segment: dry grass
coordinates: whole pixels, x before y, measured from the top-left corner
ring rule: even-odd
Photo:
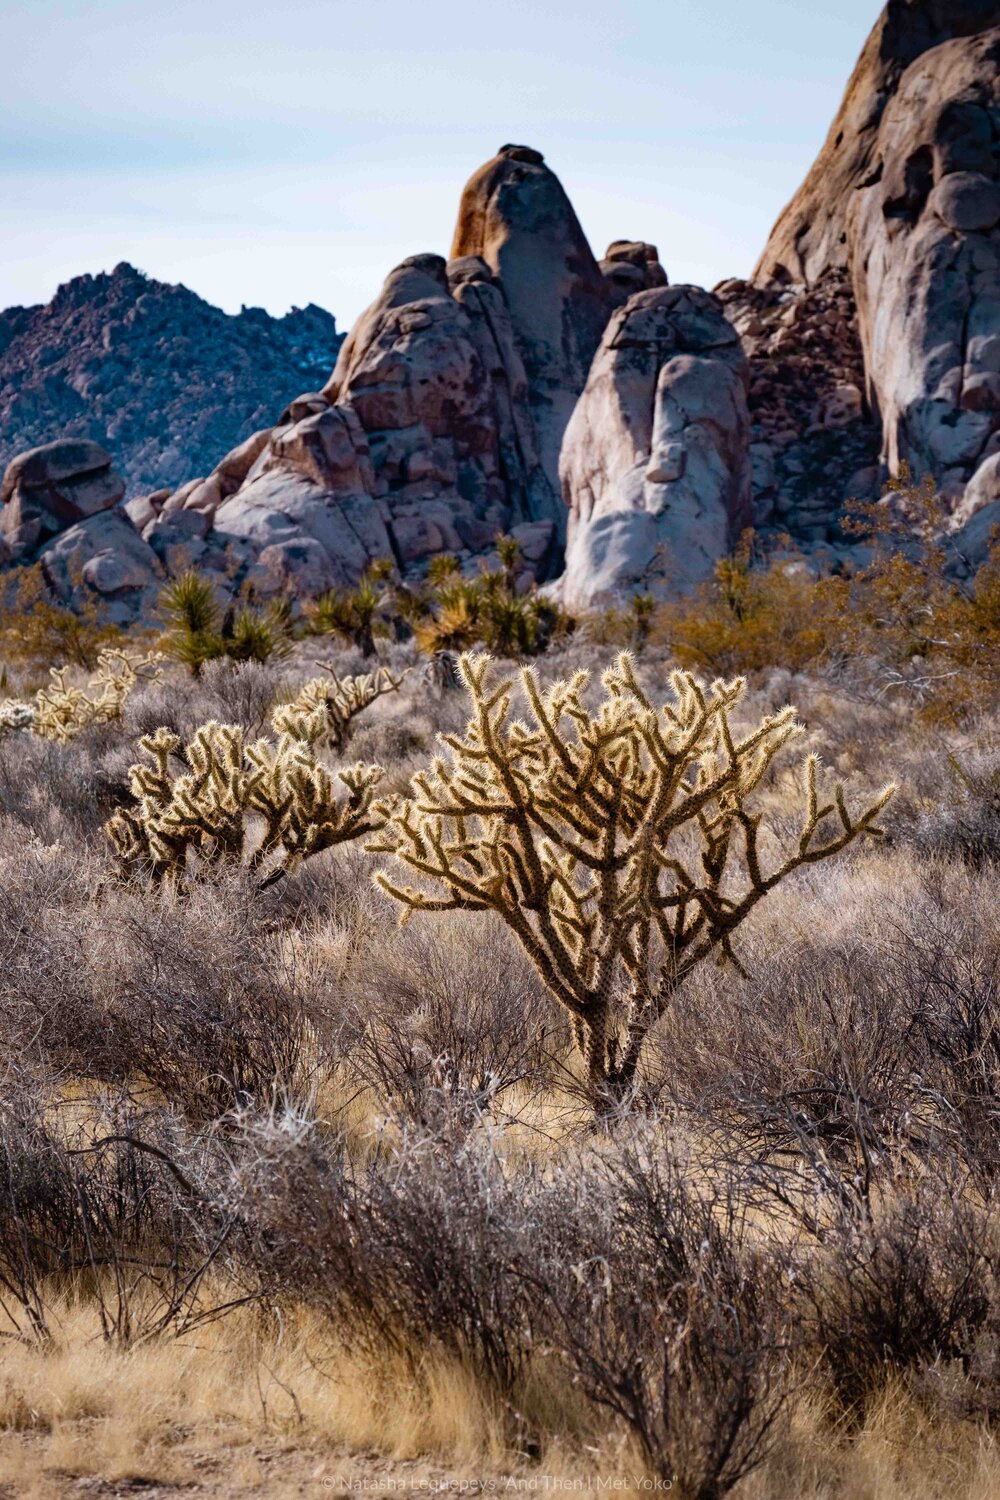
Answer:
[[[11,1494],[303,1495],[369,1489],[618,1487],[646,1491],[668,1463],[690,1462],[689,1497],[723,1494],[692,1479],[742,1390],[758,1417],[774,1410],[758,1466],[735,1484],[736,1500],[982,1500],[999,1494],[1000,1168],[1000,903],[996,900],[1000,725],[985,712],[946,730],[928,729],[901,708],[849,696],[832,681],[775,672],[752,683],[748,717],[797,701],[813,748],[865,798],[892,773],[903,785],[886,843],[797,874],[752,915],[740,949],[746,975],[709,966],[691,975],[650,1041],[639,1099],[596,1129],[565,1024],[507,931],[459,911],[399,927],[360,850],[329,851],[263,894],[232,877],[181,895],[119,886],[100,829],[121,798],[134,738],[164,722],[182,736],[211,716],[255,731],[315,668],[297,657],[278,667],[218,668],[137,691],[120,726],[96,726],[65,747],[25,737],[6,740],[0,767],[0,1279],[0,1484]],[[357,723],[347,756],[384,763],[400,791],[443,729],[463,723],[461,696],[433,692],[415,673]],[[791,830],[802,791],[789,775],[763,793],[767,823]],[[545,679],[593,662],[579,641],[540,661]],[[669,662],[651,654],[640,663],[647,687],[664,688]],[[392,667],[413,664],[409,648],[393,648]]]

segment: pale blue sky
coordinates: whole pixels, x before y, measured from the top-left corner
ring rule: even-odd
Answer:
[[[311,299],[331,309],[345,328],[375,294],[385,273],[406,254],[447,250],[461,186],[473,169],[507,141],[532,144],[561,176],[598,256],[612,238],[654,240],[672,280],[712,284],[724,275],[748,274],[773,221],[815,156],[879,5],[877,0],[512,0],[483,5],[447,0],[271,0],[266,6],[245,0],[0,0],[0,246],[0,305],[48,300],[60,281],[128,259],[159,279],[184,282],[230,312],[249,302],[279,313]]]

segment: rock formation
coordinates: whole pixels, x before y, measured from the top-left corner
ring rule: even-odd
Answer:
[[[715,297],[695,287],[676,286],[637,293],[612,317],[569,425],[561,454],[562,491],[570,513],[565,574],[557,587],[565,606],[575,610],[608,605],[648,586],[661,595],[685,592],[710,576],[715,563],[750,520],[749,417],[746,396],[749,367],[738,336]]]
[[[124,481],[112,466],[111,454],[89,440],[60,440],[23,453],[9,465],[0,488],[0,558],[8,564],[40,564],[44,576],[60,601],[81,603],[90,596],[106,606],[111,617],[125,623],[134,620],[152,601],[151,594],[164,575],[154,553],[140,538],[126,513],[117,507],[125,492]]]
[[[77,277],[61,287],[48,305],[0,311],[0,470],[21,451],[61,436],[93,439],[112,450],[130,495],[180,484],[193,473],[207,473],[230,448],[273,419],[297,391],[322,384],[329,374],[341,341],[333,316],[313,304],[276,319],[257,307],[231,317],[184,287],[161,284],[123,262],[110,273]]]
[[[5,561],[18,563],[37,553],[46,542],[67,528],[117,504],[126,492],[123,480],[113,468],[111,454],[92,441],[60,440],[22,453],[9,466],[0,487],[0,529]]]
[[[616,239],[598,262],[558,179],[532,147],[506,145],[468,181],[461,198],[450,260],[419,253],[396,266],[341,348],[332,375],[327,361],[271,427],[250,389],[238,443],[175,490],[163,484],[116,509],[121,490],[103,448],[57,444],[10,467],[0,525],[7,561],[40,560],[64,598],[83,586],[130,609],[156,578],[196,563],[228,589],[307,596],[354,582],[373,559],[389,555],[403,573],[423,574],[434,557],[450,551],[469,572],[491,556],[498,530],[519,538],[528,578],[551,583],[571,609],[623,600],[638,588],[667,594],[695,588],[748,523],[774,538],[787,532],[827,567],[847,561],[856,542],[840,525],[847,500],[877,498],[883,479],[906,461],[917,478],[931,472],[952,508],[951,522],[973,564],[1000,516],[1000,21],[994,0],[890,0],[864,49],[829,137],[804,185],[780,218],[751,281],[724,281],[715,294],[669,284],[655,246],[639,239]],[[133,300],[102,334],[108,358],[144,329],[160,337],[156,388],[193,370],[188,346],[163,341],[184,289],[159,288],[121,266],[112,278],[61,294],[63,339],[91,326],[75,303]],[[88,399],[107,388],[108,363],[60,351],[59,377]],[[8,356],[36,325],[32,313],[7,319]],[[147,434],[171,461],[174,414]],[[264,333],[256,313],[223,324]]]
[[[837,272],[847,273],[856,301],[868,408],[881,429],[882,472],[896,472],[904,460],[917,477],[930,472],[953,509],[956,527],[969,523],[979,511],[1000,501],[996,457],[1000,447],[1000,19],[995,0],[890,0],[865,46],[830,134],[809,176],[776,225],[753,278],[758,290],[789,293],[792,305],[802,305]],[[981,541],[988,530],[981,520],[973,534]]]
[[[765,539],[787,534],[798,545],[817,553],[825,549],[832,560],[843,551],[846,540],[840,524],[847,501],[873,501],[879,494],[881,429],[865,398],[866,380],[854,295],[846,269],[831,268],[809,289],[777,284],[761,288],[737,279],[717,285],[715,292],[740,335],[750,363],[750,452],[753,478],[753,526]]]
[[[490,267],[503,287],[516,343],[527,374],[529,408],[533,417],[542,464],[551,485],[550,515],[562,535],[566,519],[558,500],[559,455],[563,434],[584,384],[612,305],[608,287],[563,187],[540,153],[528,147],[507,145],[470,178],[462,194],[451,252],[452,260],[476,255]]]
[[[820,152],[807,177],[777,221],[752,278],[758,286],[779,281],[813,285],[829,267],[848,266],[847,227],[854,192],[878,171],[878,137],[883,115],[909,65],[945,40],[977,34],[997,23],[996,0],[889,0],[868,38],[846,88],[844,98]]]

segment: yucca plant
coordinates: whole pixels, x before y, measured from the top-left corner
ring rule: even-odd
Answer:
[[[206,662],[223,657],[242,662],[251,660],[263,663],[274,657],[286,657],[292,649],[290,603],[286,600],[273,601],[259,610],[246,602],[223,615],[213,582],[193,569],[188,569],[171,582],[160,594],[159,609],[168,627],[159,645],[164,654],[188,667],[196,678]]]
[[[246,605],[236,610],[230,621],[224,621],[222,639],[224,654],[237,662],[253,661],[264,663],[271,659],[282,659],[290,655],[293,648],[291,629],[291,608],[288,600],[277,600],[258,611]]]
[[[215,588],[211,581],[192,568],[186,570],[168,584],[160,594],[159,609],[167,627],[159,645],[164,654],[188,667],[194,677],[198,677],[205,663],[223,654],[221,627],[221,611]]]
[[[380,603],[380,595],[376,585],[379,580],[370,570],[363,575],[355,589],[348,591],[332,589],[305,607],[311,630],[318,634],[333,634],[349,640],[366,659],[376,654],[373,626]]]

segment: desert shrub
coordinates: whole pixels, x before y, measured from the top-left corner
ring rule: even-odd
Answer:
[[[916,485],[904,467],[877,504],[856,505],[845,525],[866,547],[868,559],[839,575],[816,577],[808,560],[792,554],[770,560],[759,555],[756,539],[746,532],[731,556],[719,560],[711,581],[689,597],[660,606],[651,622],[650,641],[672,652],[682,664],[724,673],[777,668],[833,671],[849,677],[870,696],[905,701],[931,723],[955,724],[996,700],[995,658],[1000,642],[1000,543],[996,543],[970,582],[961,581],[966,566],[947,543],[949,516],[929,478]]]
[[[136,806],[119,810],[105,827],[123,877],[157,881],[185,881],[226,866],[245,867],[264,889],[311,855],[370,833],[380,825],[373,808],[373,791],[382,774],[381,767],[358,765],[332,773],[318,758],[315,746],[328,731],[328,713],[322,702],[314,707],[291,704],[275,711],[272,722],[276,738],[248,742],[240,725],[202,724],[186,747],[165,728],[139,742],[149,763],[135,763],[128,774]],[[334,773],[347,795],[339,801],[334,788]]]
[[[668,649],[680,663],[700,671],[729,674],[779,667],[793,670],[835,662],[843,650],[844,612],[849,606],[849,584],[841,577],[816,578],[804,557],[765,562],[755,557],[752,534],[746,532],[732,554],[716,563],[712,580],[689,598],[659,606],[647,624],[649,643]]]
[[[423,1130],[409,1130],[361,1165],[353,1161],[339,1137],[322,1133],[305,1117],[279,1112],[268,1117],[246,1115],[242,1149],[233,1151],[236,1168],[228,1207],[245,1228],[247,1282],[275,1293],[290,1290],[324,1312],[342,1340],[365,1349],[393,1348],[412,1358],[436,1346],[467,1360],[494,1391],[508,1397],[515,1393],[532,1353],[538,1294],[530,1278],[516,1274],[517,1264],[540,1259],[540,1235],[555,1264],[564,1266],[572,1229],[565,1196],[528,1165],[506,1175],[490,1146],[475,1136],[460,1140]]]
[[[546,1286],[552,1323],[548,1335],[592,1399],[620,1416],[639,1442],[654,1472],[688,1500],[714,1500],[728,1493],[766,1457],[786,1400],[782,1371],[786,1334],[781,1325],[776,1275],[764,1258],[750,1249],[733,1184],[697,1187],[679,1158],[651,1131],[645,1140],[628,1143],[602,1166],[604,1217],[595,1216],[598,1233],[571,1251],[577,1257],[569,1275]]]
[[[192,1160],[192,1177],[203,1178],[204,1151],[194,1152],[175,1119],[161,1112],[138,1108],[124,1096],[91,1094],[86,1109],[59,1099],[51,1078],[22,1069],[11,1079],[0,1107],[0,1307],[9,1324],[6,1336],[51,1340],[47,1309],[53,1284],[81,1287],[97,1304],[103,1338],[129,1347],[170,1333],[177,1334],[221,1312],[200,1301],[204,1280],[223,1247],[230,1226],[213,1213],[207,1198],[177,1163]]]
[[[468,1126],[488,1111],[502,1112],[506,1098],[517,1087],[523,1095],[552,1079],[551,1055],[563,1052],[567,1039],[548,1017],[543,989],[532,966],[500,925],[484,918],[477,940],[470,946],[465,925],[458,925],[449,933],[408,928],[374,952],[365,952],[341,986],[341,995],[355,1017],[357,1040],[350,1053],[350,1075],[369,1085],[390,1108],[423,1126],[449,1119]]]
[[[0,866],[0,924],[16,938],[7,945],[0,975],[0,1016],[10,1051],[62,1076],[154,1093],[192,1121],[214,1120],[243,1103],[308,1092],[310,1070],[318,1065],[309,998],[316,992],[292,962],[283,962],[259,897],[240,879],[218,880],[209,891],[195,888],[181,901],[172,891],[101,887],[97,858],[58,847],[47,849],[10,838]]]
[[[12,570],[5,576],[0,614],[0,657],[5,663],[25,668],[29,671],[46,670],[55,662],[64,662],[89,672],[95,670],[101,651],[123,644],[124,634],[120,626],[110,620],[85,586],[78,591],[74,608],[70,608],[59,601],[47,584],[40,563]]]
[[[838,1215],[826,1234],[824,1250],[812,1252],[795,1266],[798,1299],[807,1319],[807,1335],[823,1353],[824,1364],[839,1401],[857,1419],[890,1372],[917,1373],[940,1361],[969,1359],[980,1335],[989,1325],[996,1296],[997,1245],[995,1235],[984,1212],[955,1189],[931,1180],[895,1188],[874,1216]]]
[[[464,657],[462,667],[474,711],[464,737],[445,737],[449,756],[413,778],[414,798],[381,805],[387,830],[368,847],[390,854],[431,884],[432,892],[398,884],[385,869],[375,878],[408,911],[494,911],[509,925],[538,969],[551,995],[567,1012],[595,1094],[622,1097],[632,1089],[643,1043],[685,978],[707,957],[733,958],[732,934],[759,902],[794,871],[838,852],[860,835],[876,832],[875,818],[894,790],[886,787],[857,819],[849,814],[839,784],[830,803],[819,802],[817,759],[806,758],[805,818],[796,844],[764,873],[760,815],[746,805],[778,753],[799,732],[790,708],[739,738],[730,727],[730,715],[744,692],[743,682],[717,683],[708,691],[691,675],[674,674],[674,702],[657,711],[640,686],[630,659],[624,655],[602,678],[606,699],[595,715],[582,702],[586,673],[558,682],[543,697],[536,676],[527,668],[520,679],[534,727],[510,719],[514,680],[488,684],[489,657]]]
[[[948,753],[944,779],[937,782],[937,796],[933,805],[922,809],[910,834],[911,841],[921,852],[960,860],[977,867],[1000,863],[1000,752],[986,749],[964,757],[954,753]]]
[[[160,596],[159,609],[166,628],[159,642],[160,649],[167,657],[188,667],[193,676],[198,677],[206,663],[221,658],[262,663],[289,655],[292,649],[290,604],[282,599],[257,609],[249,603],[234,605],[223,613],[213,581],[189,568],[166,585]]]

